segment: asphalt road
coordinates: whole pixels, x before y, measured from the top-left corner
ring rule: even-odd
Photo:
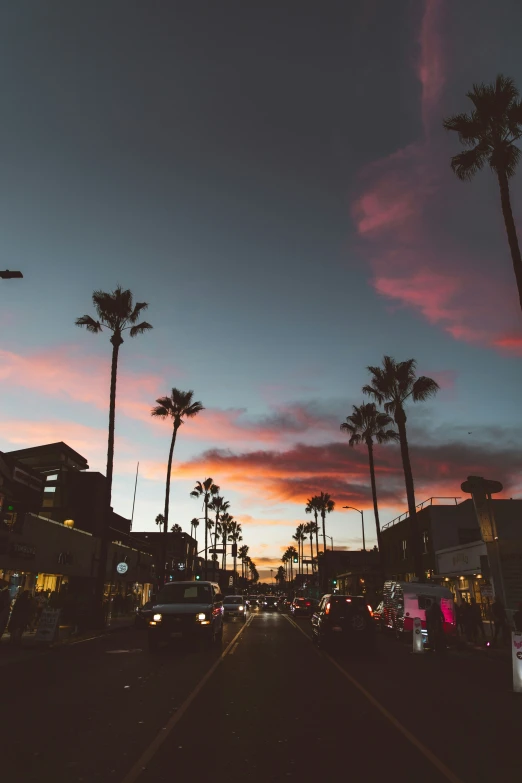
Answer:
[[[227,623],[223,648],[208,651],[179,648],[148,654],[145,631],[128,630],[13,661],[0,657],[2,721],[1,777],[23,783],[37,778],[62,783],[84,782],[159,783],[175,780],[200,780],[211,776],[215,780],[260,782],[297,779],[307,782],[351,778],[370,782],[385,780],[464,783],[510,779],[520,774],[520,732],[522,725],[522,694],[512,694],[510,664],[472,652],[451,653],[443,660],[434,655],[415,656],[393,638],[379,637],[378,656],[371,659],[316,651],[309,638],[309,620],[255,612],[246,625]]]

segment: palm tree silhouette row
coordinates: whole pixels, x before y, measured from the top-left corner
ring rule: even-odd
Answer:
[[[494,84],[475,84],[467,96],[474,105],[471,113],[456,114],[444,120],[443,125],[446,130],[456,132],[460,141],[466,149],[451,158],[451,168],[460,180],[471,180],[487,163],[496,175],[500,191],[501,205],[518,291],[520,306],[522,310],[522,260],[515,223],[512,212],[509,179],[514,176],[521,155],[520,148],[514,143],[522,137],[522,105],[519,92],[512,79],[499,74]]]
[[[185,420],[195,417],[201,411],[205,409],[200,401],[193,401],[194,391],[182,391],[173,387],[170,395],[156,399],[157,405],[151,411],[151,417],[171,420],[173,426],[168,458],[166,482],[163,528],[164,532],[161,549],[161,556],[159,572],[159,582],[162,586],[165,581],[165,571],[168,535],[170,488],[173,454],[178,431]]]
[[[144,302],[134,303],[132,292],[119,286],[113,292],[93,291],[92,300],[97,316],[97,320],[88,314],[78,318],[75,322],[77,326],[84,327],[91,333],[96,334],[106,329],[112,332],[110,339],[112,347],[108,440],[106,474],[106,491],[105,508],[101,522],[100,539],[100,549],[94,599],[95,625],[105,626],[103,604],[109,537],[109,527],[111,506],[114,457],[116,393],[119,350],[124,341],[122,336],[125,331],[129,331],[130,337],[133,338],[153,328],[147,321],[137,322],[148,305]]]
[[[213,496],[217,495],[219,491],[219,487],[213,483],[213,478],[206,478],[203,482],[198,481],[194,489],[190,494],[191,497],[203,497],[203,504],[205,523],[205,538],[204,555],[205,553],[204,576],[206,581],[208,574],[208,537],[209,527],[212,528],[212,523],[208,518],[208,513],[210,501]]]
[[[419,581],[424,581],[424,573],[416,512],[414,485],[406,429],[407,416],[403,406],[409,398],[414,402],[421,402],[436,394],[439,388],[435,380],[425,376],[417,377],[415,373],[416,363],[415,359],[399,362],[388,356],[384,356],[382,367],[369,366],[368,370],[372,375],[371,382],[362,389],[363,393],[373,397],[381,406],[384,402],[384,412],[392,415],[397,426],[401,451],[410,524],[410,538],[413,554],[415,573]]]

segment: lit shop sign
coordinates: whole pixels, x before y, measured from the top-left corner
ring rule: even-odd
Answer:
[[[33,559],[36,555],[36,547],[31,545],[19,543],[12,543],[10,547],[10,555],[14,557],[26,559]]]
[[[124,562],[121,562],[117,564],[116,569],[118,574],[123,575],[128,572],[128,564]]]

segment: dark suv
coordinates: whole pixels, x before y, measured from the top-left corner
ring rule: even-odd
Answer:
[[[312,638],[318,646],[332,647],[337,644],[346,648],[362,648],[372,652],[375,647],[375,624],[364,597],[334,594],[328,594],[323,596],[317,608],[312,616]]]
[[[172,639],[200,639],[210,646],[217,641],[221,642],[223,634],[223,598],[218,583],[195,581],[191,582],[172,582],[165,585],[155,598],[148,627],[148,645],[150,651],[156,651],[162,642],[168,642]]]

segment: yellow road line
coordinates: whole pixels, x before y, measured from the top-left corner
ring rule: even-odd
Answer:
[[[322,651],[322,655],[329,660],[348,681],[365,696],[368,701],[415,747],[421,752],[428,761],[451,783],[463,783],[463,781],[454,773],[414,735],[391,713],[368,691],[333,658],[327,653]],[[287,618],[292,625],[296,628],[310,641],[310,638],[302,628],[291,619]]]
[[[251,622],[247,620],[225,649],[220,656],[202,678],[177,711],[168,721],[165,727],[162,729],[123,779],[121,783],[134,783],[155,755],[161,746],[181,719],[191,704],[234,645],[240,636]]]

